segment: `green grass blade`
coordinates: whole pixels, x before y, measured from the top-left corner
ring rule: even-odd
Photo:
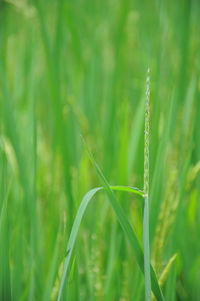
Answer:
[[[64,263],[63,273],[59,290],[58,300],[60,300],[65,279],[67,275],[68,270],[71,257],[74,246],[78,232],[82,218],[87,207],[90,201],[95,194],[99,191],[105,189],[102,187],[98,187],[93,189],[86,193],[82,200],[78,211],[73,225],[68,243],[67,247],[66,256]],[[113,190],[119,191],[130,192],[143,196],[143,192],[142,191],[138,189],[133,187],[119,186],[111,186],[109,187]]]
[[[112,191],[110,188],[108,183],[97,164],[95,161],[86,144],[85,144],[91,161],[96,171],[105,190],[109,198],[112,207],[122,228],[124,231],[134,252],[136,259],[137,262],[142,272],[144,273],[144,266],[143,253],[135,233],[128,220],[127,219],[125,214]],[[154,294],[158,301],[159,300],[164,300],[164,298],[160,287],[155,273],[152,266],[151,265],[150,270],[152,285],[152,289]]]
[[[86,193],[82,200],[75,219],[73,224],[70,236],[67,247],[66,253],[66,257],[64,263],[63,272],[60,286],[59,290],[58,299],[56,300],[61,300],[62,292],[64,284],[64,282],[68,272],[68,269],[72,253],[76,239],[80,225],[82,218],[87,207],[89,202],[96,193],[98,191],[102,189],[103,188],[98,187],[91,190]]]
[[[64,263],[63,272],[57,301],[61,300],[62,292],[64,286],[64,282],[69,271],[69,266],[72,254],[77,236],[80,225],[82,219],[86,209],[90,201],[97,192],[104,189],[103,187],[98,187],[91,190],[86,193],[82,200],[75,219],[71,232],[67,247],[66,253],[66,257]],[[129,223],[125,217],[126,222],[124,223],[130,225],[124,227],[128,228],[126,232],[131,243],[131,245],[135,252],[137,261],[142,271],[144,271],[143,258],[143,252],[140,246],[136,236],[134,232]],[[154,271],[151,266],[152,288],[157,300],[164,300],[162,293],[158,284],[156,276]],[[120,190],[120,186],[108,186],[111,192],[111,189],[119,191],[123,191],[133,192],[138,195],[138,189],[122,186],[121,187],[122,189]],[[120,216],[125,215],[122,209],[119,204]],[[120,220],[125,218],[121,217]]]
[[[3,204],[1,208],[0,209],[0,246],[1,244],[0,253],[0,262],[1,266],[0,273],[0,300],[12,300],[11,293],[10,273],[9,260],[9,240],[8,219],[8,199],[9,189],[4,197]]]
[[[143,252],[141,248],[135,233],[133,229],[127,219],[124,212],[119,204],[116,199],[112,191],[112,186],[110,187],[90,153],[90,157],[94,165],[96,170],[98,173],[102,183],[103,183],[104,187],[95,188],[86,193],[86,194],[82,200],[73,225],[67,247],[66,256],[64,263],[63,273],[59,290],[58,298],[57,301],[61,300],[62,292],[64,284],[65,279],[68,273],[69,264],[76,239],[82,218],[87,207],[90,201],[95,194],[99,191],[103,189],[106,191],[111,203],[111,205],[117,216],[118,220],[127,236],[136,257],[137,262],[142,272],[144,272],[144,267]],[[157,300],[164,300],[161,289],[160,288],[154,271],[152,267],[151,268],[152,288]],[[139,191],[128,188],[132,191]],[[120,190],[118,186],[116,190]]]
[[[143,191],[137,188],[129,186],[109,186],[111,190],[123,192],[128,192],[132,193],[137,194],[143,197],[144,194]]]

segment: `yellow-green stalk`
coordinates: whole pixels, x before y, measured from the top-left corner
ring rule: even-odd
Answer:
[[[151,300],[151,286],[150,265],[150,258],[149,237],[149,210],[148,206],[149,198],[149,130],[150,108],[150,103],[149,105],[150,97],[150,70],[149,67],[147,72],[146,87],[146,93],[145,114],[145,123],[144,144],[144,200],[143,221],[143,236],[144,258],[144,267],[145,289],[145,300],[147,301]]]

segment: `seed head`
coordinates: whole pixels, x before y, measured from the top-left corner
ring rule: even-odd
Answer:
[[[149,191],[149,128],[150,110],[150,103],[149,105],[150,99],[150,69],[149,67],[147,71],[146,86],[146,93],[145,112],[145,126],[144,145],[144,194],[147,195],[148,195]]]

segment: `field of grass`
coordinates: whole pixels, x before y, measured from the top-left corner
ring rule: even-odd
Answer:
[[[140,301],[144,300],[189,301],[200,301],[200,75],[200,2],[196,0],[169,1],[149,0],[72,0],[33,0],[0,0],[0,297],[1,301],[49,300],[90,301]],[[145,122],[146,80],[148,67],[150,70],[150,120],[149,147],[149,198],[143,199],[143,192],[123,187],[136,187],[142,191],[148,189],[144,187],[144,149],[148,141],[144,142]],[[151,284],[149,274],[148,247],[150,251],[151,264],[157,276],[151,271]],[[90,189],[104,186],[89,202],[90,197],[98,191]],[[78,226],[86,201],[89,203]],[[164,297],[159,297],[158,281]],[[148,205],[149,209],[149,236],[148,231]],[[143,244],[145,257],[143,268]],[[156,296],[150,293],[150,285]]]

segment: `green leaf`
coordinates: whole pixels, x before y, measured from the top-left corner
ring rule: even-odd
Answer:
[[[83,198],[80,205],[76,216],[73,225],[68,243],[66,250],[62,277],[60,286],[59,291],[58,300],[60,300],[64,284],[65,279],[69,270],[69,265],[72,254],[80,225],[82,219],[86,209],[90,201],[97,192],[104,189],[103,187],[97,187],[87,192]],[[143,192],[136,188],[123,186],[110,186],[110,190],[111,189],[119,191],[126,191],[141,195],[143,194]],[[142,255],[142,251],[141,249],[141,253]]]
[[[88,205],[93,196],[99,191],[105,189],[102,187],[97,187],[87,192],[83,198],[74,221],[70,236],[66,250],[64,264],[62,277],[60,286],[59,291],[58,300],[60,300],[64,284],[64,282],[68,272],[70,260],[71,258],[78,232],[82,218]],[[118,191],[131,192],[142,196],[143,195],[142,191],[136,188],[127,186],[110,186],[110,189]]]
[[[143,191],[137,188],[129,186],[110,186],[111,191],[112,190],[124,192],[129,192],[137,194],[143,197],[144,194]]]
[[[69,266],[72,254],[77,236],[80,225],[82,219],[86,209],[90,201],[94,196],[97,192],[104,189],[103,187],[94,188],[86,193],[82,200],[74,221],[73,225],[66,250],[62,277],[59,289],[58,299],[56,300],[61,300],[62,293],[64,282],[69,271]],[[136,236],[127,219],[125,216],[124,212],[116,200],[117,204],[117,212],[116,214],[121,225],[123,225],[123,228],[128,237],[128,238],[136,257],[136,259],[142,272],[144,272],[143,256],[143,252],[140,246]],[[151,266],[152,288],[157,300],[164,300],[160,287],[159,287],[155,273]],[[128,191],[137,194],[141,192],[136,188],[121,186],[108,186],[110,191],[114,190],[121,191]]]
[[[86,147],[91,161],[93,166],[95,169],[104,188],[107,194],[110,201],[110,203],[114,211],[119,222],[127,237],[135,255],[136,259],[137,262],[142,272],[144,273],[144,255],[137,238],[133,228],[131,226],[123,210],[117,200],[107,181],[104,176],[99,167],[95,161],[83,139],[83,141]],[[157,279],[156,275],[152,266],[150,266],[150,268],[152,287],[153,292],[157,300],[164,300],[164,298],[160,287]],[[146,222],[148,221],[145,217]]]
[[[131,191],[142,196],[143,196],[143,192],[137,188],[121,186],[110,186],[105,178],[86,145],[84,141],[83,141],[86,147],[91,161],[98,175],[103,187],[95,188],[86,193],[82,200],[75,219],[72,228],[70,236],[66,250],[67,250],[66,257],[64,263],[63,272],[57,301],[61,300],[62,292],[64,284],[65,279],[68,273],[69,265],[71,257],[75,242],[78,232],[82,218],[89,203],[93,196],[99,191],[103,189],[105,190],[108,196],[111,205],[121,226],[125,233],[127,237],[135,255],[138,264],[144,275],[144,256],[143,252],[133,228],[131,226],[123,210],[117,200],[112,190],[127,191]],[[156,299],[160,301],[164,299],[162,292],[157,279],[156,275],[152,266],[150,266],[151,272],[152,289]]]
[[[91,190],[86,193],[82,200],[76,216],[73,224],[68,243],[66,250],[65,258],[64,263],[62,276],[61,283],[59,289],[58,299],[56,300],[61,300],[61,297],[65,279],[67,275],[70,261],[72,254],[72,253],[77,236],[81,221],[89,202],[96,193],[98,191],[102,189],[103,188],[98,187]]]
[[[135,233],[128,221],[123,210],[117,201],[112,191],[112,190],[132,192],[136,194],[143,195],[143,192],[137,189],[137,188],[121,186],[109,186],[106,182],[106,188],[108,192],[109,190],[109,199],[112,193],[112,206],[120,223],[126,234],[133,250],[135,254],[138,264],[142,272],[144,272],[143,252],[138,241]],[[97,192],[101,190],[106,189],[103,187],[97,187],[87,192],[83,198],[74,221],[70,236],[66,250],[62,277],[57,301],[61,300],[62,293],[64,282],[69,271],[69,267],[70,261],[74,247],[80,225],[82,219],[86,209],[90,201]],[[162,293],[157,280],[156,275],[152,267],[151,268],[152,288],[157,300],[164,300]]]

